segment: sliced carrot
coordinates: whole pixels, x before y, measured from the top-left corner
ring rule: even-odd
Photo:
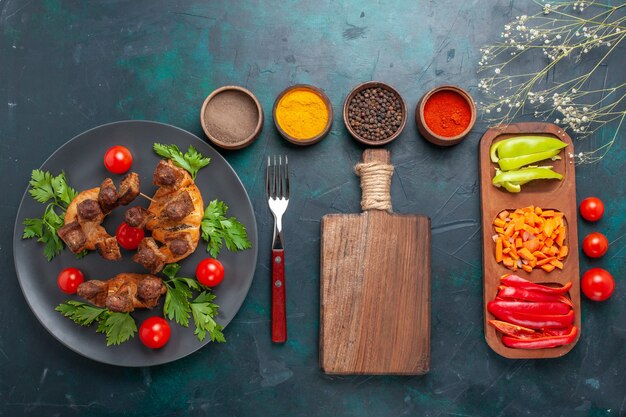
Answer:
[[[524,247],[518,250],[518,252],[519,256],[526,260],[530,261],[535,259],[531,252],[526,248]]]
[[[509,224],[509,226],[505,229],[504,236],[507,238],[513,237],[512,236],[514,232],[514,226],[513,224]]]
[[[538,259],[543,259],[547,258],[547,255],[540,251],[541,250],[536,250],[538,251],[533,252],[533,256]]]
[[[555,211],[553,210],[544,210],[541,215],[543,217],[554,217],[555,213]]]
[[[564,226],[560,226],[558,230],[558,235],[556,240],[555,238],[556,243],[560,246],[562,247],[564,244],[565,239],[566,235],[565,227]]]
[[[544,232],[546,236],[551,236],[555,228],[554,222],[552,219],[548,219],[545,223],[544,225],[543,232]]]
[[[507,210],[503,210],[503,211],[499,213],[498,217],[502,220],[505,220],[510,214]]]
[[[538,239],[534,238],[523,243],[524,247],[526,247],[529,251],[533,253],[539,249],[541,244]]]
[[[546,240],[545,238],[544,245],[548,247],[552,247],[554,243],[553,239],[551,238],[547,238]]]
[[[523,270],[529,273],[532,272],[533,268],[533,267],[527,264],[523,264],[522,267]]]
[[[540,207],[536,207],[535,210],[535,214],[540,215],[542,214],[542,209]]]
[[[504,234],[504,229],[501,227],[495,227],[494,229],[497,233],[502,234]]]
[[[506,226],[506,222],[503,220],[499,218],[496,218],[493,223],[496,227],[498,227],[502,228]]]
[[[506,247],[502,250],[503,254],[507,254],[510,253],[511,249],[510,247]]]
[[[515,247],[518,249],[524,246],[523,243],[522,238],[518,237],[515,240]]]
[[[547,265],[542,265],[541,267],[544,271],[549,272],[553,271],[555,268],[555,266],[550,264],[545,264]]]
[[[569,246],[561,246],[561,247],[558,254],[558,258],[562,260],[564,258],[568,255],[569,248],[567,247]]]
[[[562,270],[563,268],[563,263],[560,261],[555,259],[549,263],[557,268]]]
[[[507,267],[513,267],[514,262],[515,263],[513,259],[509,257],[504,257],[502,263]]]
[[[557,253],[558,255],[559,250],[556,246],[552,246],[551,248],[550,246],[549,252],[548,254],[553,257],[556,257]]]
[[[537,262],[537,266],[542,266],[548,264],[554,260],[556,260],[556,258],[554,257],[550,257],[548,258],[542,259]]]
[[[496,250],[495,254],[496,262],[498,263],[502,262],[503,256],[503,247],[502,240],[501,238],[497,238],[496,243]]]

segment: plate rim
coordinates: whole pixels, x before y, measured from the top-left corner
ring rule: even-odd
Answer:
[[[236,306],[236,312],[231,319],[223,326],[224,330],[234,319],[239,312],[249,293],[257,269],[258,253],[258,227],[254,207],[245,186],[237,173],[224,156],[210,144],[193,133],[179,127],[164,122],[143,120],[122,120],[106,123],[93,127],[75,135],[57,148],[35,169],[41,169],[64,148],[82,136],[99,129],[114,125],[136,124],[141,125],[155,125],[176,130],[195,138],[211,148],[220,156],[235,175],[236,180],[244,191],[248,207],[252,215],[252,229],[254,233],[255,240],[252,244],[254,266],[245,289],[245,295]],[[202,342],[185,354],[163,361],[153,361],[148,364],[121,364],[89,356],[64,341],[51,330],[38,315],[25,291],[20,272],[17,266],[17,257],[16,242],[22,239],[22,225],[19,221],[19,215],[28,196],[30,185],[26,186],[16,212],[13,233],[13,264],[19,286],[23,296],[31,312],[43,328],[59,342],[64,346],[83,357],[99,363],[121,367],[135,368],[156,366],[171,363],[191,355],[207,345],[211,341]],[[111,348],[104,344],[104,348]]]

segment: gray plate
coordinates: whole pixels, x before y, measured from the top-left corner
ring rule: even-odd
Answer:
[[[219,258],[224,265],[226,273],[224,280],[215,290],[220,311],[217,322],[225,327],[233,318],[245,299],[252,282],[257,258],[257,228],[252,206],[243,185],[229,164],[213,148],[191,133],[169,125],[146,121],[122,121],[97,127],[79,135],[62,146],[45,161],[41,169],[50,171],[54,176],[64,170],[69,184],[79,191],[99,185],[104,178],[111,177],[117,185],[122,176],[108,173],[102,164],[104,154],[111,145],[123,145],[130,149],[134,159],[132,169],[140,175],[142,193],[152,195],[156,189],[152,184],[152,173],[160,158],[152,151],[153,142],[175,144],[185,152],[190,144],[212,161],[208,166],[199,171],[196,182],[202,194],[205,206],[213,199],[220,199],[229,206],[228,215],[237,217],[246,227],[253,249],[232,253],[223,248]],[[143,267],[131,261],[132,252],[122,249],[123,259],[117,262],[105,261],[96,252],[78,260],[66,249],[49,263],[43,254],[43,245],[34,239],[21,240],[23,219],[29,217],[41,217],[45,206],[35,202],[26,191],[18,211],[14,233],[14,258],[18,279],[27,302],[38,319],[49,332],[62,343],[79,354],[100,362],[122,366],[149,366],[170,362],[186,356],[210,342],[208,336],[202,343],[194,336],[192,327],[184,328],[172,321],[171,339],[165,347],[155,350],[144,347],[137,336],[119,346],[107,347],[104,335],[96,333],[95,327],[80,327],[54,310],[57,305],[69,299],[80,299],[60,292],[56,282],[57,275],[63,268],[76,267],[82,270],[87,279],[108,279],[121,272],[146,272]],[[195,253],[181,262],[180,276],[194,277],[195,265],[209,254],[205,253],[206,244],[201,240]],[[106,218],[103,224],[109,233],[114,235],[117,227],[123,220],[124,208],[118,208]],[[162,315],[162,304],[151,311],[143,310],[132,313],[138,325],[150,315]],[[148,201],[139,196],[131,205],[148,206]]]

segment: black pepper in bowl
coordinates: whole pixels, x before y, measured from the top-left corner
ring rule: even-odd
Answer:
[[[344,106],[344,120],[349,131],[358,140],[369,145],[381,145],[389,142],[399,135],[406,122],[406,107],[398,92],[385,84],[377,82],[371,82],[357,86],[349,95]]]

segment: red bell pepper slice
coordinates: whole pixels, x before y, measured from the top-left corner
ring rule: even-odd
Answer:
[[[571,327],[573,326],[567,326],[569,327],[560,328],[546,329],[542,329],[542,331],[545,335],[550,336],[561,336],[569,334],[571,331]]]
[[[541,302],[561,302],[573,307],[572,301],[568,298],[562,295],[543,293],[516,287],[499,286],[499,291],[497,297],[504,299],[511,299]]]
[[[503,335],[502,340],[504,345],[511,348],[534,349],[538,349],[551,348],[569,344],[575,340],[578,334],[578,328],[573,325],[569,333],[565,335],[553,336],[549,336],[533,339],[524,339]]]
[[[573,285],[571,281],[567,283],[563,286],[557,288],[553,287],[546,286],[534,283],[518,276],[513,274],[509,274],[501,277],[501,283],[505,285],[518,288],[522,288],[527,290],[539,292],[547,294],[559,295],[563,295],[567,293]]]
[[[514,337],[523,338],[530,338],[541,337],[542,334],[532,329],[497,320],[488,320],[488,323],[496,329],[506,335]]]
[[[563,315],[568,313],[571,308],[570,306],[561,302],[538,302],[516,301],[490,301],[488,306],[493,305],[502,308],[511,312],[517,312],[544,315]]]
[[[514,324],[535,329],[550,328],[558,328],[567,327],[574,322],[574,311],[570,310],[568,314],[564,315],[549,315],[515,312],[491,303],[488,303],[488,311],[498,319],[504,321]]]

